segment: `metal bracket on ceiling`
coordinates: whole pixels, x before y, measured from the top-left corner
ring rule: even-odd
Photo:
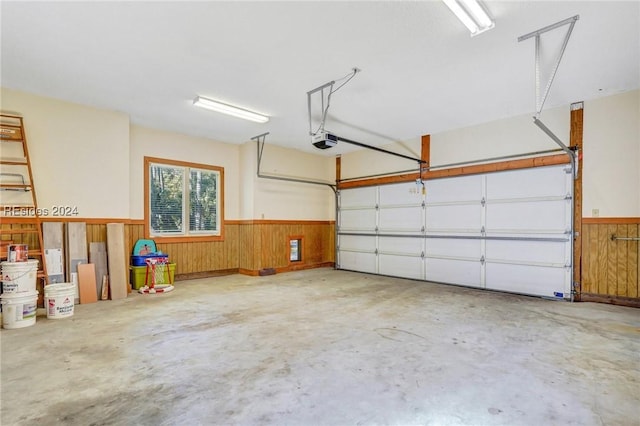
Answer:
[[[550,25],[517,38],[519,42],[535,37],[535,79],[536,113],[534,117],[534,124],[538,127],[554,141],[569,156],[575,180],[578,173],[577,160],[577,155],[554,134],[539,118],[542,111],[566,48],[576,22],[579,18],[579,14],[574,16]],[[550,76],[543,93],[540,93],[540,36],[545,33],[566,25],[570,25],[565,36],[559,53],[552,68]]]
[[[571,167],[573,174],[574,179],[577,179],[578,173],[578,157],[574,151],[563,143],[545,124],[536,117],[534,117],[534,124],[542,130],[546,134],[555,142],[559,145],[562,150],[569,156],[571,163]]]
[[[336,92],[351,80],[357,73],[361,71],[358,67],[354,67],[351,72],[339,80],[346,80],[335,89],[333,88],[336,83],[335,79],[307,92],[309,129],[309,135],[313,136],[326,130],[324,128],[331,99],[332,94]],[[317,93],[320,93],[321,115],[321,120],[318,128],[314,130],[312,122],[312,96]]]
[[[567,46],[570,37],[576,22],[579,18],[579,14],[545,27],[522,36],[518,37],[518,43],[530,38],[535,37],[535,79],[536,101],[536,117],[539,117],[549,93],[552,84]],[[540,36],[545,33],[568,24],[569,27],[563,41],[560,52],[555,61],[548,81],[542,94],[540,94]]]
[[[257,142],[258,148],[257,156],[258,166],[258,176],[259,174],[259,170],[262,157],[262,154],[264,149],[264,145],[266,140],[266,136],[270,134],[270,132],[265,132],[265,133],[252,137],[251,140],[255,140]]]

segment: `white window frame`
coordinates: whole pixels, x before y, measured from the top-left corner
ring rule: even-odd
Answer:
[[[144,186],[145,200],[145,237],[159,239],[165,242],[217,240],[223,239],[224,235],[224,168],[217,166],[150,157],[144,157],[144,164],[145,182]],[[164,167],[182,170],[182,231],[154,231],[151,226],[151,167]],[[189,230],[190,210],[190,178],[192,170],[198,170],[216,175],[216,230]]]

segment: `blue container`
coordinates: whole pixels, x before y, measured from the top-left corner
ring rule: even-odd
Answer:
[[[166,254],[151,253],[144,255],[131,255],[131,266],[147,266],[146,260],[150,258],[156,258],[160,259],[164,262],[168,262],[168,255]]]

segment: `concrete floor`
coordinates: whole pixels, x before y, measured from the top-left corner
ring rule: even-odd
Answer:
[[[637,425],[640,418],[640,310],[601,304],[568,303],[326,269],[320,269],[264,277],[230,276],[179,282],[174,293],[152,296],[133,294],[125,300],[77,306],[73,318],[51,321],[40,315],[35,326],[1,332],[1,424],[144,425],[253,424],[300,425],[439,424],[500,425]]]

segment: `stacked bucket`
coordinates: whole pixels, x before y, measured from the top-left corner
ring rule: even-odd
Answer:
[[[36,287],[37,281],[38,259],[28,259],[26,245],[9,245],[7,255],[7,261],[0,262],[0,269],[2,276],[2,293],[0,300],[2,307],[2,327],[6,329],[21,328],[34,325],[36,321],[38,294]]]

